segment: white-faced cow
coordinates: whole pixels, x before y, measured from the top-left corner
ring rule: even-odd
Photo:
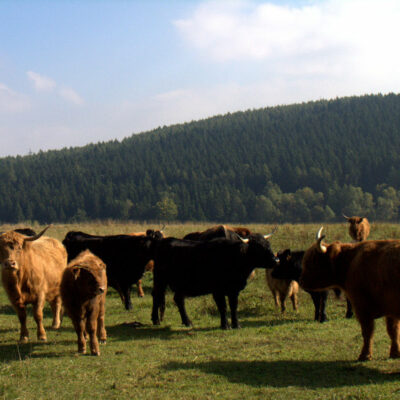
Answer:
[[[61,299],[60,294],[60,283],[62,274],[67,265],[67,254],[65,248],[58,240],[43,236],[48,227],[36,235],[29,237],[14,231],[6,232],[0,235],[0,262],[2,266],[2,278],[3,286],[13,307],[16,311],[21,325],[20,336],[20,342],[24,343],[28,341],[28,332],[26,324],[26,304],[33,304],[33,313],[37,326],[37,339],[43,341],[47,339],[43,323],[43,308],[46,301],[50,303],[53,314],[53,321],[52,328],[58,329],[60,325]]]
[[[374,320],[381,317],[385,317],[387,330],[391,340],[390,358],[400,358],[399,336],[400,332],[400,240],[378,240],[349,243],[334,242],[330,244],[323,243],[322,227],[317,234],[316,242],[306,251],[303,260],[300,284],[307,290],[325,290],[329,288],[339,288],[344,291],[352,304],[357,318],[361,325],[364,343],[358,359],[362,361],[372,359],[372,341],[374,329]]]

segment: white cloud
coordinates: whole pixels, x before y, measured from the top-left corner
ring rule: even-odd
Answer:
[[[27,71],[27,75],[32,82],[36,90],[41,91],[52,91],[56,86],[56,84],[54,80],[48,77],[46,77],[37,73],[32,71]]]
[[[79,94],[72,89],[64,87],[59,90],[59,92],[60,96],[66,100],[76,105],[83,105],[84,103],[83,99],[79,96]]]
[[[261,3],[249,2],[206,2],[197,7],[190,17],[173,22],[176,28],[188,45],[208,59],[217,62],[242,62],[249,63],[253,61],[268,63],[268,70],[276,75],[290,77],[305,74],[317,74],[339,78],[344,75],[352,76],[356,81],[368,80],[388,86],[392,83],[398,88],[400,84],[400,54],[397,50],[400,33],[400,2],[396,0],[327,0],[310,2],[302,6],[277,5],[270,2]]]
[[[5,85],[0,82],[0,113],[17,113],[25,111],[30,108],[30,102],[28,97],[22,94],[16,92],[12,90]]]

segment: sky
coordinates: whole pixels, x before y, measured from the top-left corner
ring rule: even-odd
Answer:
[[[220,1],[170,0],[68,0],[0,0],[0,157],[21,155],[124,138],[162,126],[192,121],[230,112],[346,96],[400,92],[400,0],[254,0]]]

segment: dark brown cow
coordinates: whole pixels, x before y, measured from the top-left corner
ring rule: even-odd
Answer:
[[[91,355],[100,355],[99,344],[97,336],[99,336],[101,342],[105,343],[107,338],[104,320],[105,314],[105,306],[107,287],[106,265],[98,257],[92,254],[89,250],[85,250],[69,263],[63,274],[61,284],[61,293],[63,304],[68,315],[71,319],[78,337],[78,352],[83,354],[86,353],[86,333],[88,333],[90,338]]]
[[[317,234],[316,242],[306,251],[303,260],[300,284],[303,288],[310,290],[325,290],[329,288],[338,288],[343,289],[352,304],[361,327],[364,343],[358,359],[362,361],[372,359],[372,341],[374,329],[374,318],[386,317],[387,331],[391,339],[390,358],[400,358],[399,336],[400,330],[400,304],[399,300],[400,294],[400,240],[378,240],[353,243],[345,243],[335,242],[329,245],[321,243],[325,236],[321,236],[322,227]]]
[[[365,217],[360,217],[356,216],[350,217],[343,215],[347,220],[349,223],[349,234],[352,239],[358,242],[365,240],[366,240],[369,235],[370,231],[370,225],[368,219]]]
[[[129,235],[134,236],[149,236],[153,237],[158,234],[160,234],[156,237],[163,238],[164,234],[162,230],[158,231],[154,231],[154,230],[149,229],[145,232],[141,232],[129,233]],[[142,285],[142,281],[140,278],[137,283],[137,293],[138,297],[144,297],[144,293]],[[154,261],[150,260],[146,266],[144,271],[150,271],[152,272],[154,268]]]
[[[50,303],[53,314],[52,329],[58,329],[60,325],[61,299],[59,289],[62,274],[67,265],[67,253],[63,245],[56,239],[42,236],[48,227],[36,235],[29,237],[13,231],[6,232],[0,235],[0,262],[2,266],[2,282],[11,303],[17,313],[21,325],[20,338],[20,343],[27,343],[29,335],[26,324],[26,304],[33,304],[33,313],[37,326],[37,339],[45,342],[47,338],[43,323],[43,308],[46,300]]]
[[[247,238],[251,234],[250,230],[244,227],[231,227],[227,225],[216,225],[204,231],[198,232],[193,232],[188,234],[183,237],[184,240],[193,240],[198,241],[205,240],[209,240],[222,237],[231,238],[236,238],[236,233],[243,238]],[[232,232],[234,233],[233,237],[229,236]]]

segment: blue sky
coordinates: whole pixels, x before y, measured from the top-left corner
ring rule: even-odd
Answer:
[[[189,121],[234,111],[342,96],[400,91],[400,59],[398,48],[400,33],[400,1],[391,0],[213,1],[118,1],[92,0],[48,1],[0,0],[0,157],[54,149],[122,138],[160,126]]]

